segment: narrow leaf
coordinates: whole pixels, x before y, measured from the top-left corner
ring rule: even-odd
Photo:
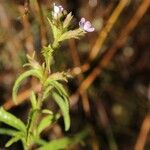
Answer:
[[[57,89],[58,93],[62,96],[64,101],[65,101],[66,107],[66,109],[67,107],[69,111],[69,105],[68,94],[64,88],[63,85],[56,81],[52,81],[52,85]]]
[[[15,136],[18,131],[5,128],[0,128],[0,134],[12,136]]]
[[[62,33],[61,29],[57,28],[57,27],[54,23],[53,24],[49,18],[47,18],[52,30],[53,36],[55,40],[59,38],[60,37]]]
[[[51,89],[52,91],[52,86],[48,86],[45,90],[43,94],[43,100],[47,98],[50,94]]]
[[[60,95],[68,97],[68,94],[64,88],[63,85],[58,82],[54,80],[52,80],[49,84],[55,87],[57,91],[58,91]]]
[[[65,19],[63,23],[63,28],[68,28],[68,26],[69,26],[72,19],[73,18],[72,13],[73,12],[70,12]]]
[[[13,115],[10,113],[6,111],[2,108],[0,108],[0,121],[13,127],[19,130],[24,132],[25,134],[26,132],[26,128],[24,124],[21,120],[17,118]]]
[[[53,112],[51,110],[47,109],[43,109],[42,112],[44,114],[54,115],[53,114]]]
[[[67,148],[71,143],[71,139],[67,138],[62,138],[64,139],[59,139],[51,141],[50,143],[46,144],[42,147],[37,150],[60,150],[67,149]]]
[[[64,88],[63,85],[58,82],[59,81],[53,80],[49,78],[49,81],[48,79],[46,85],[50,85],[55,88],[58,92],[63,98],[63,99],[65,102],[67,108],[69,109],[69,105],[68,94]],[[47,92],[50,92],[46,90],[45,93],[49,94],[51,94]]]
[[[66,137],[59,139],[53,140],[47,144],[46,144],[38,149],[39,150],[61,150],[66,149],[71,145],[76,144],[80,142],[86,137],[87,137],[87,132],[85,131],[83,131],[77,134],[73,137]]]
[[[17,102],[16,97],[17,99],[17,94],[19,87],[23,80],[30,76],[34,76],[40,79],[42,78],[42,76],[40,70],[36,69],[32,69],[32,70],[27,71],[19,76],[14,85],[13,90],[13,95],[12,93],[13,100],[16,104]]]
[[[62,112],[64,120],[65,128],[66,131],[69,130],[70,126],[70,122],[69,109],[63,99],[60,95],[54,92],[53,91],[52,95],[54,99],[60,108]]]
[[[78,39],[85,34],[81,29],[74,29],[76,30],[71,30],[64,33],[59,37],[58,42],[64,41],[65,40],[73,38]]]
[[[35,137],[34,141],[35,143],[41,146],[43,146],[47,144],[48,142],[44,140],[39,138],[37,140]]]
[[[53,80],[58,81],[63,81],[67,82],[67,78],[70,78],[72,76],[68,73],[63,72],[59,73],[61,72],[55,72],[57,73],[53,73],[52,76],[51,74],[45,83],[47,83],[47,84]]]
[[[37,130],[39,135],[45,128],[46,128],[51,125],[51,124],[53,120],[53,116],[51,115],[47,115],[49,116],[44,117],[41,121],[38,127],[38,129]]]
[[[12,137],[5,145],[5,147],[9,147],[10,146],[14,143],[20,140],[21,137],[19,136],[14,136],[16,137]]]

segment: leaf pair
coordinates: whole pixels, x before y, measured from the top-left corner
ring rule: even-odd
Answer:
[[[8,135],[13,137],[6,143],[6,147],[8,147],[15,142],[17,142],[19,140],[24,140],[24,139],[26,135],[26,127],[24,123],[19,119],[15,117],[15,116],[10,113],[6,111],[1,107],[0,110],[0,122],[2,122],[16,129],[17,130],[12,130],[4,128],[0,128],[0,134],[3,134]]]
[[[63,115],[65,127],[66,132],[68,129],[69,131],[70,125],[70,120],[69,111],[69,107],[67,103],[67,106],[65,101],[64,103],[64,98],[57,93],[55,91],[54,93],[53,91],[52,96],[54,99],[56,103],[57,103],[61,110]]]
[[[53,98],[61,110],[63,115],[65,127],[66,132],[70,127],[70,123],[69,108],[69,100],[68,100],[69,98],[67,93],[62,84],[60,83],[56,80],[54,80],[53,75],[51,79],[50,77],[46,82],[45,84],[46,84],[47,89],[52,88],[55,90],[51,92],[53,93],[51,94]],[[61,79],[59,78],[54,78],[57,79]]]

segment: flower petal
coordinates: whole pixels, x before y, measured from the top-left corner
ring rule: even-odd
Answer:
[[[79,23],[80,29],[81,27],[84,31],[89,32],[93,32],[95,30],[92,26],[90,22],[85,20],[85,18],[81,18],[80,22]]]
[[[79,26],[82,28],[84,28],[85,20],[85,18],[81,18],[80,23],[79,21]]]
[[[91,28],[92,25],[91,24],[88,20],[84,25],[84,30],[89,30],[87,29]]]
[[[59,13],[60,10],[58,6],[55,5],[54,7],[54,11],[55,13]]]
[[[64,8],[60,5],[59,8],[62,13],[64,9]]]
[[[57,13],[61,13],[64,9],[61,5],[57,6],[54,2],[54,12]]]
[[[81,20],[82,23],[85,23],[85,18],[82,17]]]
[[[91,28],[87,29],[87,32],[92,32],[96,29],[94,28]]]

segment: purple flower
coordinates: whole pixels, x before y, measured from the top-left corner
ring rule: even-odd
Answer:
[[[80,28],[87,32],[92,32],[96,29],[94,28],[93,28],[90,22],[85,20],[85,18],[81,18],[80,22],[79,23]]]

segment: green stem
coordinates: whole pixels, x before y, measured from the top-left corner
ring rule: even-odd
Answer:
[[[27,130],[27,136],[26,141],[23,142],[24,150],[27,150],[32,149],[32,145],[33,146],[35,141],[34,140],[35,138],[39,138],[39,136],[37,132],[38,123],[41,113],[41,109],[43,100],[43,96],[44,90],[42,85],[41,91],[38,94],[38,98],[37,105],[36,109],[32,109],[29,115],[30,116],[28,121]],[[50,63],[49,61],[51,60],[47,60],[45,56],[45,58],[46,68],[44,69],[43,82],[43,84],[45,80],[48,76],[50,72]],[[54,40],[52,47],[53,49],[57,49],[59,46],[59,42],[56,40]],[[49,57],[48,59],[50,59]]]
[[[59,42],[56,40],[55,39],[52,45],[53,49],[57,49],[59,46]]]
[[[33,110],[31,110],[30,115],[29,121],[28,122],[27,131],[27,135],[26,144],[24,145],[24,149],[27,150],[31,149],[34,143],[35,136],[37,139],[39,136],[37,132],[38,122],[41,114],[40,111],[41,113],[42,101],[43,93],[41,89],[41,92],[40,92],[38,97],[37,108]]]

